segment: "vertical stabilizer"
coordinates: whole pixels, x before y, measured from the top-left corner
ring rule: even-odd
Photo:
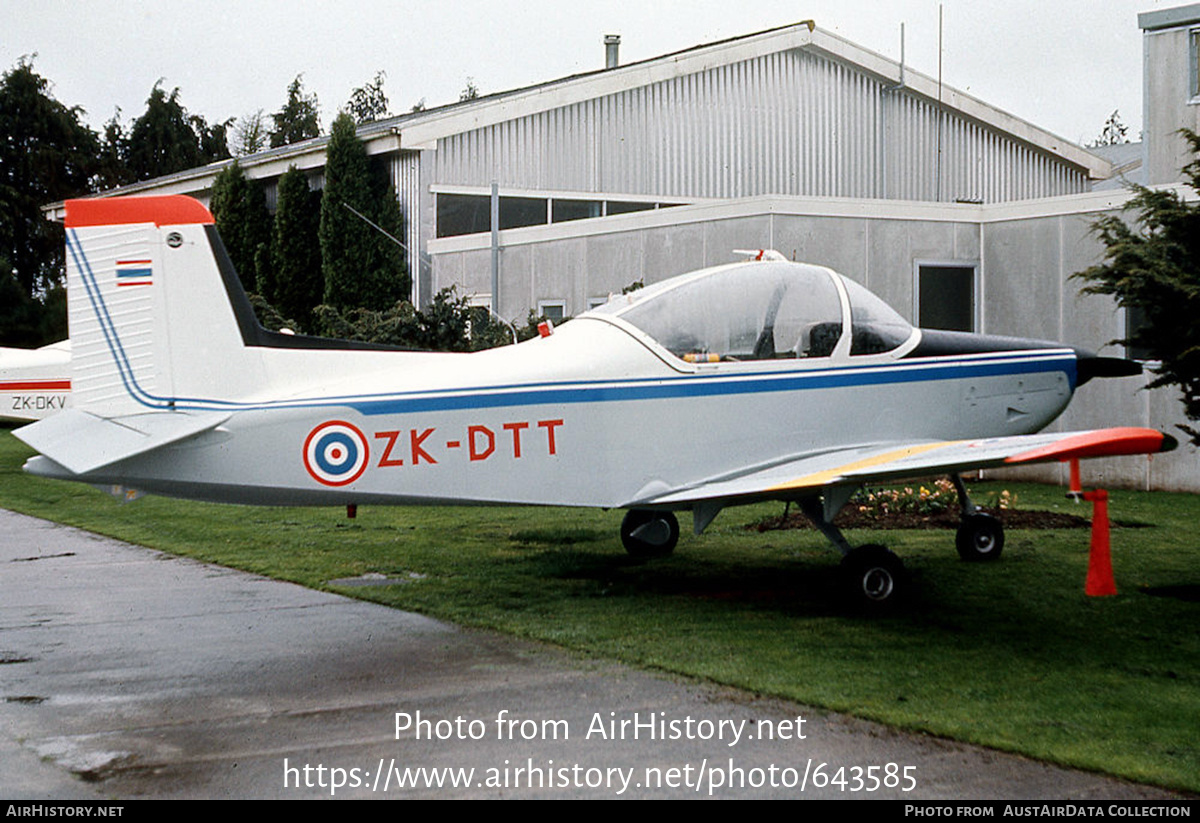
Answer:
[[[248,356],[217,261],[219,243],[210,212],[195,199],[179,196],[68,200],[65,219],[69,325],[72,342],[72,400],[74,407],[106,416],[211,404],[236,398],[253,388],[259,375],[255,358]]]

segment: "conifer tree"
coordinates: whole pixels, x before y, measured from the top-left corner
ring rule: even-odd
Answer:
[[[382,70],[377,72],[372,82],[366,84],[353,90],[344,110],[352,116],[357,124],[368,123],[388,117],[389,102],[383,88],[384,81],[386,76]]]
[[[65,337],[65,314],[50,316],[62,306],[51,299],[63,273],[63,226],[46,219],[41,210],[48,203],[85,193],[97,173],[100,145],[96,134],[80,122],[81,109],[64,106],[52,96],[50,82],[36,72],[30,60],[24,59],[0,77],[0,345],[38,346]]]
[[[147,109],[132,125],[129,137],[128,164],[136,179],[148,179],[199,165],[200,157],[194,134],[187,120],[186,113],[178,101],[179,89],[174,89],[169,95],[162,89],[160,80],[153,88],[146,102]]]
[[[274,220],[273,237],[275,283],[272,292],[265,295],[284,316],[295,319],[305,331],[312,330],[313,308],[322,302],[324,294],[320,244],[318,237],[321,207],[321,194],[310,190],[305,173],[292,166],[278,181],[277,207]]]
[[[259,109],[238,119],[233,128],[233,143],[230,147],[231,152],[237,156],[244,156],[256,153],[268,147],[269,134],[266,125],[263,109]]]
[[[320,130],[318,101],[315,94],[305,95],[302,83],[302,75],[297,75],[289,86],[286,101],[280,111],[271,115],[274,125],[270,135],[270,147],[276,148],[319,136]]]
[[[353,117],[343,112],[334,122],[328,147],[319,231],[325,287],[324,302],[337,309],[356,308],[385,309],[407,296],[408,280],[402,251],[378,230],[369,225],[363,217],[383,226],[386,231],[398,237],[402,231],[402,222],[394,193],[372,168],[364,146],[357,136]]]
[[[262,188],[257,182],[247,179],[239,164],[235,161],[214,177],[211,201],[211,207],[217,228],[246,291],[253,293],[259,290],[258,262],[269,260],[269,256],[260,254],[260,246],[269,246],[271,234],[270,221]],[[269,273],[264,272],[263,280],[269,280]]]

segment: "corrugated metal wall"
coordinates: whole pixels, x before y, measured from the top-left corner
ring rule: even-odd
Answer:
[[[419,173],[419,153],[414,151],[402,151],[390,156],[390,180],[397,194],[401,210],[405,218],[405,243],[408,247],[408,264],[415,280],[418,260],[417,255],[420,248],[419,219],[420,178]]]
[[[780,52],[471,131],[439,141],[434,182],[475,186],[494,180],[511,188],[697,197],[732,197],[773,194],[931,200],[971,199],[988,202],[1076,193],[1087,189],[1083,171],[964,118],[943,114],[939,175],[937,104],[901,91],[886,91],[884,84],[851,67],[799,50]]]

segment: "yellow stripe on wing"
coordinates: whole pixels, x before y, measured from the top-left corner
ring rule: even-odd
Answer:
[[[879,466],[950,445],[956,441],[941,442],[912,445],[859,460],[834,468],[814,473],[771,487],[765,491],[780,491],[823,486],[840,479],[845,473]]]

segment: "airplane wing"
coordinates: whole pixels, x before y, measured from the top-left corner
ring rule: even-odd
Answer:
[[[76,409],[69,409],[13,432],[15,436],[47,457],[77,474],[83,474],[212,429],[229,419],[230,414],[222,412],[156,412],[107,418]]]
[[[673,490],[629,505],[674,505],[707,501],[737,501],[748,498],[774,498],[803,497],[806,490],[816,494],[825,487],[855,485],[904,477],[953,473],[973,470],[1081,458],[1154,453],[1171,450],[1178,444],[1173,437],[1152,429],[1126,427],[1077,432],[1036,434],[956,441],[890,442],[812,453],[735,475],[710,479],[683,489]]]

